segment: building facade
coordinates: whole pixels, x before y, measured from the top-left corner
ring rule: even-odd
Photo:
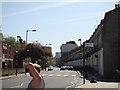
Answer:
[[[3,42],[3,35],[1,31],[0,34],[0,68],[4,68],[2,69],[7,68],[13,68],[13,63],[14,51],[14,47],[8,43]]]
[[[104,18],[97,27],[89,39],[84,42],[83,47],[82,46],[69,52],[68,56],[69,55],[66,59],[66,55],[63,57],[61,58],[64,59],[66,62],[64,64],[72,65],[76,67],[76,66],[80,68],[80,67],[84,67],[92,68],[93,71],[94,69],[94,75],[100,76],[104,78],[110,78],[112,79],[119,78],[119,74],[115,71],[118,69],[120,69],[120,35],[120,7],[116,7],[116,8],[110,11],[105,13],[105,17]],[[94,47],[85,47],[85,43],[93,43]]]
[[[13,64],[14,52],[14,47],[11,45],[7,43],[4,43],[3,41],[2,50],[2,56],[3,54],[2,59],[2,66],[3,70],[5,68],[13,68]]]
[[[56,52],[55,55],[54,59],[56,60],[56,65],[58,65],[59,67],[60,63],[61,52]]]
[[[61,54],[71,51],[73,49],[77,48],[79,46],[73,41],[68,41],[70,42],[66,42],[66,44],[62,44],[60,48],[61,50]]]
[[[103,51],[104,65],[103,63],[104,67],[104,75],[107,77],[112,77],[117,75],[116,70],[116,69],[120,68],[120,7],[118,7],[115,9],[110,11],[105,14],[104,22],[103,33],[102,31],[103,36],[103,40],[102,38],[103,42],[102,44],[103,46]]]
[[[3,35],[0,31],[0,68],[2,68],[2,39]]]
[[[66,44],[62,44],[60,48],[61,52],[60,64],[63,65],[66,60],[68,60],[68,54],[70,57],[69,53],[70,51],[76,48],[78,48],[78,45],[74,42],[76,41],[68,41],[70,42],[66,42]]]
[[[103,20],[101,20],[101,23],[100,23],[95,31],[88,41],[88,42],[92,42],[94,45],[93,49],[97,49],[94,53],[90,54],[92,55],[87,58],[88,59],[90,60],[86,61],[86,64],[88,64],[93,67],[94,67],[94,68],[97,72],[97,74],[106,78],[118,78],[119,76],[117,72],[116,71],[119,67],[120,69],[120,51],[119,53],[120,49],[119,47],[120,45],[120,35],[119,37],[120,31],[120,7],[118,7],[114,9],[106,13],[105,12],[105,16]]]

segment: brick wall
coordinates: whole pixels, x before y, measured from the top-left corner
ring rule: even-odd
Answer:
[[[118,63],[120,66],[119,59],[119,50],[118,50],[120,42],[118,42],[118,38],[120,38],[119,34],[120,32],[120,28],[118,22],[119,20],[120,22],[120,18],[117,17],[120,17],[120,14],[117,13],[120,13],[120,8],[118,8],[113,10],[109,12],[108,11],[105,15],[104,22],[103,39],[103,50],[104,66],[104,73],[106,77],[115,78],[116,74],[116,70],[118,67]]]

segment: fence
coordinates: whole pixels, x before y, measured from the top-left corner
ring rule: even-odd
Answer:
[[[11,68],[13,69],[9,68],[7,69],[2,69],[2,76],[12,75],[16,74],[16,68]],[[25,73],[25,69],[23,68],[17,68],[17,72],[18,74],[23,73]]]

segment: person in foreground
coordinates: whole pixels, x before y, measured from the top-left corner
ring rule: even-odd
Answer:
[[[24,46],[24,47],[20,49],[18,53],[17,52],[16,57],[21,64],[19,65],[23,66],[21,65],[25,65],[25,75],[26,73],[26,67],[27,69],[28,70],[31,77],[33,78],[29,84],[28,87],[30,90],[32,87],[32,90],[37,88],[38,90],[42,88],[42,90],[44,90],[45,86],[45,83],[43,78],[41,74],[40,73],[41,69],[42,70],[40,65],[43,65],[43,62],[47,61],[45,60],[47,56],[52,57],[51,50],[50,50],[47,48],[39,44],[37,44],[31,43],[33,44],[28,44]],[[39,59],[41,59],[41,62],[39,62]],[[32,64],[34,63],[39,63],[37,64]]]
[[[25,66],[28,70],[29,73],[32,78],[33,76],[33,78],[29,84],[27,89],[32,88],[42,88],[42,90],[45,88],[45,83],[43,78],[40,73],[41,69],[40,65],[36,64],[28,63],[29,64],[25,64]]]

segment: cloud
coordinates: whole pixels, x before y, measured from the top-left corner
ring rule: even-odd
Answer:
[[[72,16],[68,17],[68,16],[62,18],[58,18],[57,20],[51,22],[51,24],[56,24],[69,23],[79,22],[88,20],[96,18],[102,17],[101,20],[104,16],[104,13],[102,12],[86,12],[84,13],[80,14],[82,13],[78,14],[76,14]]]
[[[26,10],[13,13],[9,14],[3,17],[8,17],[13,16],[20,15],[33,12],[46,9],[58,7],[71,4],[72,3],[57,3],[53,4],[50,4],[37,7],[35,7],[31,9]]]

